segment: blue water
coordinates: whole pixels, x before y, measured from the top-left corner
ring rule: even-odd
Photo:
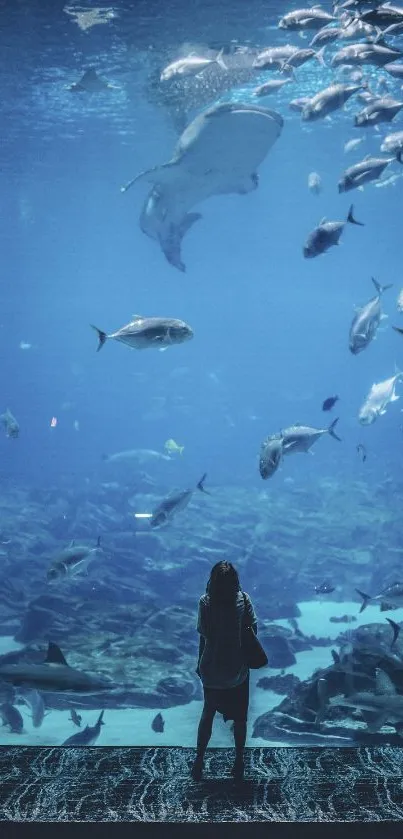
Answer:
[[[344,518],[354,520],[358,481],[376,520],[377,507],[399,509],[401,482],[402,420],[399,401],[370,427],[361,427],[357,414],[372,384],[390,377],[403,362],[403,341],[390,327],[400,323],[395,301],[401,285],[401,230],[402,182],[338,195],[337,183],[344,169],[369,154],[378,155],[383,136],[402,127],[402,117],[376,131],[353,128],[353,116],[360,108],[353,99],[330,119],[306,125],[288,107],[289,99],[311,94],[330,83],[333,73],[312,62],[296,72],[297,81],[263,103],[284,116],[284,131],[260,168],[259,189],[246,196],[229,195],[211,198],[195,209],[204,216],[185,237],[182,254],[188,270],[184,275],[168,264],[156,242],[144,236],[137,223],[148,189],[141,183],[123,195],[119,188],[138,172],[170,159],[178,136],[166,107],[147,94],[150,75],[181,53],[184,43],[219,45],[232,40],[261,47],[288,42],[307,46],[295,33],[283,34],[275,28],[284,4],[254,4],[248,23],[234,4],[172,3],[162,16],[159,4],[120,3],[115,18],[82,32],[60,3],[6,3],[1,35],[7,60],[2,82],[1,207],[2,282],[0,295],[1,409],[11,408],[21,427],[18,441],[0,437],[1,493],[50,489],[62,499],[67,488],[78,497],[116,480],[128,497],[136,492],[136,466],[110,467],[101,457],[131,448],[162,452],[169,437],[185,447],[183,456],[142,470],[153,476],[156,502],[174,488],[193,487],[205,471],[212,493],[243,491],[252,500],[265,491],[268,509],[278,504],[278,526],[290,524],[287,501],[290,484],[300,492],[304,511],[316,512],[321,486],[330,481]],[[110,340],[99,354],[91,323],[110,333],[130,321],[133,314],[181,318],[191,325],[195,339],[165,352],[135,352]],[[261,440],[296,422],[323,428],[336,416],[342,444],[326,436],[314,446],[314,456],[288,457],[276,475],[264,484],[257,469]],[[374,342],[356,358],[348,350],[348,332],[355,308],[373,297],[372,277],[394,288],[383,297],[385,319]],[[321,219],[345,220],[351,202],[363,227],[346,226],[339,246],[313,260],[304,260],[301,249],[308,235]],[[73,93],[67,89],[90,65],[119,89],[97,94]],[[330,557],[295,599],[314,600],[313,584],[329,577],[337,587],[338,573]],[[222,93],[218,101],[250,101],[256,84],[272,76],[263,72],[253,81]],[[340,546],[334,526],[327,535],[325,513],[316,537],[332,551]],[[354,559],[347,577],[335,600],[355,600]],[[376,522],[367,542],[381,552],[388,536]],[[307,182],[312,170],[320,174],[324,188],[318,197],[309,192]],[[336,393],[341,399],[331,415],[321,413],[322,400]],[[17,573],[29,600],[32,582],[27,552],[26,574]],[[164,603],[164,570],[152,577],[160,602]],[[114,533],[102,532],[110,563],[114,561]],[[51,558],[45,549],[35,559],[44,578]],[[299,539],[292,547],[296,564],[306,556],[306,545]],[[345,154],[344,143],[362,135],[358,150]],[[236,526],[253,529],[247,508],[243,521],[236,512]],[[388,77],[389,93],[400,98],[400,84]],[[375,556],[368,570],[368,586],[379,571]],[[101,560],[91,574],[102,580],[107,561]],[[258,579],[269,585],[271,542],[268,534],[268,571]],[[360,442],[368,449],[364,464],[355,449]],[[133,563],[143,561],[133,535]],[[59,533],[60,549],[69,541],[63,528]],[[384,72],[366,69],[370,82]],[[395,162],[384,175],[401,174]],[[187,113],[188,122],[208,103]],[[381,576],[386,584],[390,568],[386,562]],[[398,547],[399,531],[395,521],[393,544]],[[137,506],[144,511],[149,501],[139,497]],[[13,563],[3,573],[13,581]],[[165,605],[172,605],[170,587]]]

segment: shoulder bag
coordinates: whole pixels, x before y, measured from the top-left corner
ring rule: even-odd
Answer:
[[[268,664],[268,659],[264,649],[261,644],[247,618],[247,602],[244,592],[243,595],[245,612],[242,617],[241,636],[241,647],[243,658],[247,666],[252,669],[260,669]]]

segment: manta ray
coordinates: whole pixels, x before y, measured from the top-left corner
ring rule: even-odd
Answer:
[[[263,107],[245,103],[226,103],[213,106],[195,118],[185,130],[179,139],[172,160],[141,173],[121,189],[123,193],[136,183],[145,182],[152,185],[140,214],[140,226],[144,233],[158,242],[168,262],[182,272],[186,269],[181,256],[181,246],[183,238],[192,225],[202,217],[199,212],[190,212],[194,206],[214,195],[233,193],[246,194],[258,187],[258,168],[279,136],[283,126],[283,119],[278,113]]]

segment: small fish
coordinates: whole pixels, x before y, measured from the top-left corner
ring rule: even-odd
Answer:
[[[399,312],[403,312],[403,288],[402,288],[399,293],[397,300],[397,309]],[[396,330],[399,331],[399,329]]]
[[[314,590],[316,594],[327,594],[331,593],[335,591],[335,587],[330,584],[326,582],[323,582],[322,584],[315,586]]]
[[[145,318],[136,315],[132,321],[115,332],[109,335],[96,327],[92,325],[93,329],[97,332],[99,340],[97,351],[101,350],[107,339],[114,339],[127,345],[132,349],[163,348],[182,343],[193,338],[193,330],[182,320],[155,317],[151,318]]]
[[[166,441],[164,445],[164,449],[168,454],[172,454],[174,453],[182,455],[182,454],[184,450],[184,446],[179,445],[171,438]]]
[[[363,425],[368,425],[373,423],[378,417],[385,414],[388,404],[396,401],[400,398],[395,393],[396,383],[403,379],[403,373],[397,371],[394,376],[379,383],[374,383],[371,388],[369,393],[360,410],[358,416],[359,422]]]
[[[319,224],[309,235],[303,249],[303,254],[305,258],[313,258],[327,251],[330,247],[339,245],[339,241],[347,222],[359,226],[365,225],[355,219],[353,213],[354,207],[351,204],[346,221],[326,221],[326,216],[321,220]]]
[[[101,726],[105,724],[103,721],[104,710],[102,710],[95,725],[93,726],[87,726],[83,729],[75,734],[72,735],[61,744],[64,746],[90,746],[94,745],[100,734],[101,730]]]
[[[9,702],[6,702],[0,705],[0,716],[2,719],[3,726],[8,725],[11,733],[22,733],[24,724],[23,718],[19,710]]]
[[[281,437],[277,436],[269,437],[262,443],[259,460],[259,469],[261,477],[265,480],[273,475],[279,467],[283,454],[283,442]]]
[[[20,431],[20,427],[16,419],[8,408],[7,408],[5,413],[0,415],[0,420],[6,432],[6,436],[11,439],[11,438],[15,439],[18,438]]]
[[[377,295],[361,308],[357,310],[350,328],[349,339],[349,348],[352,354],[356,355],[364,350],[371,342],[374,338],[382,318],[381,301],[381,297],[384,292],[393,286],[390,284],[382,286],[373,278],[371,278],[377,292]]]
[[[315,59],[320,63],[322,67],[326,66],[324,59],[325,45],[320,50],[316,51],[311,48],[300,49],[281,65],[280,69],[282,73],[288,72],[293,74],[293,70],[302,66],[311,59]]]
[[[340,398],[336,395],[325,399],[322,405],[322,411],[330,411],[334,406],[339,399]]]
[[[366,448],[363,444],[358,444],[356,447],[356,449],[357,453],[362,455],[362,462],[365,462],[367,457],[367,453]]]
[[[70,717],[69,719],[78,727],[82,726],[81,725],[82,720],[82,716],[78,714],[76,710],[75,709],[71,709],[70,713]]]
[[[285,85],[293,81],[289,78],[283,79],[270,80],[260,85],[253,90],[253,95],[257,97],[264,97],[272,94],[277,92]]]
[[[47,572],[47,581],[59,580],[72,577],[86,570],[90,561],[94,558],[96,553],[101,549],[100,540],[99,536],[95,547],[91,548],[81,545],[76,545],[74,539],[71,543],[69,547],[65,549],[58,555],[49,568]]]
[[[403,63],[398,63],[391,62],[384,65],[383,69],[387,71],[391,75],[395,78],[403,79]]]
[[[402,58],[403,52],[379,44],[369,43],[357,43],[342,48],[333,55],[330,66],[337,67],[343,64],[350,64],[359,65],[368,64],[386,68],[387,64],[394,61],[392,60]]]
[[[160,78],[161,83],[180,77],[198,76],[206,69],[216,64],[227,72],[227,66],[223,58],[224,50],[223,48],[214,59],[193,55],[178,59],[169,64],[161,73]]]
[[[164,499],[153,512],[150,521],[150,526],[153,528],[159,527],[169,522],[177,513],[185,508],[189,503],[196,489],[188,489],[171,495]],[[207,476],[205,472],[195,488],[204,493],[209,494],[204,487],[204,482]]]
[[[311,172],[308,177],[308,188],[310,192],[318,196],[322,190],[322,180],[320,176],[317,172]]]
[[[158,713],[154,718],[151,725],[153,731],[160,733],[164,732],[165,721],[164,720],[161,713]]]

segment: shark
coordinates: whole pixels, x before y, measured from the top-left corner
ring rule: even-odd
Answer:
[[[333,707],[345,707],[360,710],[367,724],[367,730],[371,733],[377,732],[386,724],[393,725],[398,735],[403,735],[403,695],[397,693],[395,686],[389,676],[382,670],[378,668],[376,672],[376,678],[375,691],[360,691],[347,696],[337,696],[330,698],[329,705]]]
[[[111,688],[111,683],[103,678],[92,676],[80,670],[69,666],[60,648],[54,642],[49,642],[46,657],[42,663],[21,662],[17,663],[6,663],[0,666],[0,684],[3,682],[18,687],[30,688],[38,691],[69,692],[84,694],[90,694]]]

